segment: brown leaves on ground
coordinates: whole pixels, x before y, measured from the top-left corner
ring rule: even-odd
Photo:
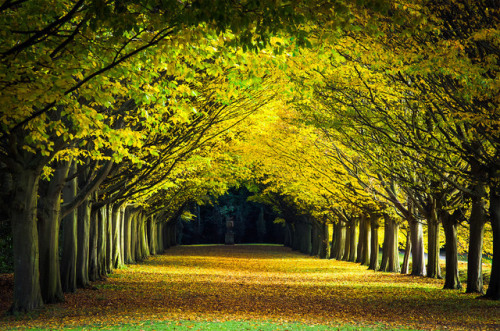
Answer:
[[[166,320],[187,319],[208,320],[251,319],[283,321],[299,321],[307,323],[373,325],[378,327],[405,326],[414,328],[439,329],[449,328],[458,329],[500,329],[500,302],[475,299],[477,295],[469,295],[459,291],[441,290],[443,281],[397,274],[368,271],[365,266],[352,263],[332,260],[322,260],[300,254],[279,246],[242,245],[238,246],[183,246],[171,248],[163,255],[152,257],[146,262],[115,271],[107,280],[93,284],[99,289],[78,290],[76,294],[66,294],[66,303],[49,305],[39,313],[21,317],[0,317],[0,328],[22,326],[50,328],[98,323],[103,324],[130,323],[151,320]],[[10,288],[13,283],[3,274],[0,280],[0,309],[7,310],[11,300]]]

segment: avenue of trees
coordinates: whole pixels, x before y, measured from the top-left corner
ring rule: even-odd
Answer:
[[[194,206],[205,204],[234,187],[246,186],[256,193],[252,200],[273,206],[285,231],[285,244],[306,253],[366,264],[370,269],[440,278],[439,251],[443,244],[446,250],[445,288],[459,290],[458,253],[468,253],[467,291],[500,300],[500,117],[499,106],[500,6],[497,1],[436,0],[382,1],[275,1],[79,0],[5,1],[0,5],[0,196],[2,224],[10,223],[15,282],[12,312],[26,312],[64,299],[64,292],[74,291],[128,263],[134,263],[176,244],[177,220],[190,218]],[[482,259],[485,252],[494,258],[487,292],[483,287]],[[402,244],[407,249],[401,266],[398,251]],[[378,257],[379,246],[383,248],[381,264]]]

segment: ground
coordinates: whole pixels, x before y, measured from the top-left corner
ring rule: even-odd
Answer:
[[[94,283],[94,287],[67,294],[65,303],[46,306],[43,310],[23,316],[0,316],[0,329],[20,327],[57,328],[62,327],[123,325],[123,323],[142,324],[165,320],[180,326],[187,321],[241,321],[281,324],[289,322],[326,325],[383,328],[446,329],[500,329],[500,302],[477,299],[477,295],[466,294],[462,291],[442,290],[443,281],[419,277],[370,271],[358,264],[333,260],[322,260],[295,252],[285,247],[273,245],[244,245],[228,246],[207,245],[203,246],[180,246],[169,249],[165,254],[153,257],[142,263],[114,271],[107,280]],[[0,310],[7,311],[11,301],[12,275],[0,275]]]

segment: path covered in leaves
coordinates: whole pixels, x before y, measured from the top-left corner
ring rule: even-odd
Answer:
[[[146,262],[116,271],[105,281],[95,283],[95,289],[78,290],[75,294],[67,294],[65,304],[47,305],[44,310],[23,317],[1,316],[0,329],[15,327],[45,327],[49,328],[94,324],[138,323],[142,321],[161,320],[211,320],[250,319],[328,324],[350,324],[379,327],[404,326],[422,329],[496,329],[500,328],[500,303],[476,299],[476,295],[469,295],[456,291],[441,290],[442,281],[404,275],[368,271],[365,266],[334,260],[322,260],[300,254],[280,246],[251,245],[233,246],[183,246],[171,248],[164,255],[152,257]],[[7,310],[10,304],[12,294],[9,288],[12,276],[0,275],[0,309]]]

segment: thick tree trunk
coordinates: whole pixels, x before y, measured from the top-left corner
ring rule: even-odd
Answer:
[[[469,222],[470,224],[469,229],[470,233],[469,238],[468,263],[467,278],[467,284],[466,293],[484,293],[482,270],[482,252],[483,248],[484,226],[486,217],[484,200],[480,197],[473,197],[472,200],[472,207]],[[475,187],[479,196],[485,195],[485,190],[483,185],[480,184]]]
[[[378,230],[380,225],[379,224],[379,216],[370,216],[371,242],[371,252],[370,257],[369,270],[378,270],[379,264],[378,266],[379,260],[379,247]]]
[[[437,214],[436,206],[432,206],[428,220],[428,249],[427,272],[427,277],[432,278],[436,278],[441,279],[441,271],[439,257],[440,250],[439,241],[440,243],[439,232],[440,223]]]
[[[40,176],[39,171],[25,168],[20,168],[13,174],[13,189],[11,214],[14,262],[14,294],[13,303],[10,309],[10,313],[27,312],[42,307],[43,303],[40,286],[39,269],[39,254],[38,235],[36,217],[38,187]]]
[[[339,220],[336,226],[335,247],[335,259],[340,260],[342,260],[345,254],[346,246],[346,224],[343,220]]]
[[[489,285],[485,296],[490,299],[496,300],[500,300],[500,187],[490,187],[490,209],[491,224],[493,236],[493,257],[492,266]]]
[[[309,221],[304,217],[303,216],[303,221],[302,219],[300,223],[302,229],[300,237],[301,237],[300,242],[301,240],[300,251],[304,254],[311,255],[312,249],[312,244],[311,240],[312,234],[312,227]]]
[[[62,220],[61,227],[63,235],[62,238],[62,252],[60,274],[62,288],[64,292],[75,292],[77,288],[77,278],[76,274],[77,262],[77,210],[73,210]],[[63,200],[66,202],[73,200],[77,193],[77,178],[72,178],[66,185],[63,190]],[[73,176],[76,172],[76,164],[73,162],[70,169],[69,175]]]
[[[322,259],[328,259],[329,257],[329,249],[328,251],[329,245],[329,228],[328,224],[325,222],[322,224],[320,224],[321,229],[320,233],[320,237],[321,239],[320,244],[319,257]]]
[[[444,289],[461,289],[462,287],[459,277],[458,264],[457,236],[457,227],[458,223],[456,217],[444,211],[442,213],[442,219],[445,236],[446,263],[445,280]]]
[[[411,234],[412,252],[412,270],[411,274],[415,276],[425,276],[425,266],[424,249],[423,228],[422,223],[416,220],[409,221]]]
[[[356,217],[352,217],[350,229],[349,228],[350,233],[349,237],[350,245],[349,243],[350,249],[349,254],[348,261],[352,262],[356,262],[357,258],[358,244],[357,236],[358,220]]]
[[[400,270],[399,260],[398,239],[399,225],[395,219],[386,214],[384,217],[385,227],[384,232],[383,253],[381,265],[380,270],[387,272],[399,272]]]
[[[61,284],[59,257],[59,234],[61,203],[61,193],[64,187],[70,164],[70,162],[62,162],[57,164],[54,174],[49,182],[43,181],[39,188],[38,222],[40,269],[40,285],[42,292],[42,296],[44,303],[55,303],[64,301],[63,290]]]
[[[401,268],[401,274],[408,274],[409,272],[409,264],[410,254],[412,249],[411,232],[410,230],[407,230],[406,235],[406,243],[405,250],[402,267]]]

